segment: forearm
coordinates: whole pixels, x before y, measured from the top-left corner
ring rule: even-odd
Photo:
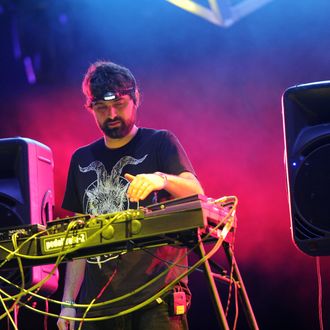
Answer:
[[[203,188],[201,186],[199,182],[193,174],[189,172],[184,172],[177,176],[175,175],[166,174],[166,181],[164,189],[169,192],[174,198],[183,197],[195,194],[204,194]]]
[[[158,172],[154,172],[156,173],[142,174],[134,176],[130,174],[126,173],[125,177],[130,183],[127,193],[127,195],[132,202],[136,202],[140,200],[144,200],[152,191],[156,191],[164,189],[176,198],[196,194],[204,194],[203,190],[200,184],[196,178],[192,173],[188,172],[184,172],[178,175],[179,176]]]
[[[63,301],[75,301],[80,289],[84,276],[85,271],[86,261],[85,259],[77,259],[79,260],[74,260],[67,263],[66,266],[66,271],[64,289],[63,297]]]

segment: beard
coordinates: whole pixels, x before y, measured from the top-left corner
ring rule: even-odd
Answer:
[[[116,117],[113,119],[108,119],[103,122],[104,123],[99,125],[99,126],[103,133],[108,137],[114,139],[119,139],[124,137],[128,135],[132,129],[135,123],[135,119],[133,118],[128,119],[130,120],[125,121],[121,118],[120,117]],[[109,126],[110,122],[111,124],[113,122],[120,122],[119,126],[113,127]]]

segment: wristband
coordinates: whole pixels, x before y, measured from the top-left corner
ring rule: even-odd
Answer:
[[[61,308],[63,309],[64,308],[76,308],[73,306],[75,303],[75,301],[71,300],[65,300],[61,302],[65,303],[70,305],[68,306],[64,305],[64,307],[62,304]]]
[[[163,178],[164,182],[163,183],[163,187],[160,189],[165,189],[166,185],[168,180],[166,174],[165,174],[161,172],[156,172],[153,174],[155,174]]]

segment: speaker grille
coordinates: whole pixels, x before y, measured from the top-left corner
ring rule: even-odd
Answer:
[[[310,223],[313,227],[317,227],[326,231],[330,231],[330,143],[317,148],[306,157],[301,164],[298,170],[294,184],[294,201],[297,208],[297,212],[305,222]]]
[[[323,232],[312,226],[307,222],[302,219],[302,218],[298,216],[300,215],[294,214],[295,227],[294,229],[296,238],[303,241],[304,240],[317,239],[322,238],[325,236]]]

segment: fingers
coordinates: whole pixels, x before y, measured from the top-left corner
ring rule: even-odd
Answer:
[[[130,174],[127,173],[123,176],[130,182],[132,182],[134,179],[136,177]]]
[[[124,176],[130,180],[132,176],[133,178],[130,182],[130,183],[129,187],[127,191],[127,195],[131,202],[137,202],[144,199],[149,195],[152,190],[152,188],[146,179],[140,175],[134,177],[134,176],[127,174]]]
[[[67,327],[68,321],[63,319],[59,319],[57,323],[58,329],[61,330],[67,330]],[[73,326],[72,329],[74,329]],[[71,330],[71,326],[70,329]]]
[[[74,327],[75,321],[70,321],[70,325],[69,330],[74,330]]]
[[[75,322],[74,320],[70,320],[64,319],[60,317],[57,322],[57,326],[59,330],[74,330],[74,326]],[[61,316],[71,317],[75,317],[76,315],[76,310],[73,308],[63,308],[60,315]]]
[[[145,184],[146,185],[142,185],[141,190],[140,188],[137,192],[137,196],[136,198],[140,199],[138,200],[143,200],[154,190],[151,185]]]
[[[61,330],[72,330],[76,329],[74,327],[75,321],[70,321],[62,319],[59,319],[57,323],[58,329]]]
[[[163,185],[163,179],[157,175],[153,174],[141,174],[134,176],[129,174],[125,174],[125,177],[130,183],[129,187],[127,191],[127,195],[131,202],[138,202],[139,200],[143,200],[153,191],[157,190],[162,189]]]
[[[74,327],[75,321],[70,321],[62,319],[59,319],[57,323],[58,329],[61,330],[72,330],[76,329]]]

